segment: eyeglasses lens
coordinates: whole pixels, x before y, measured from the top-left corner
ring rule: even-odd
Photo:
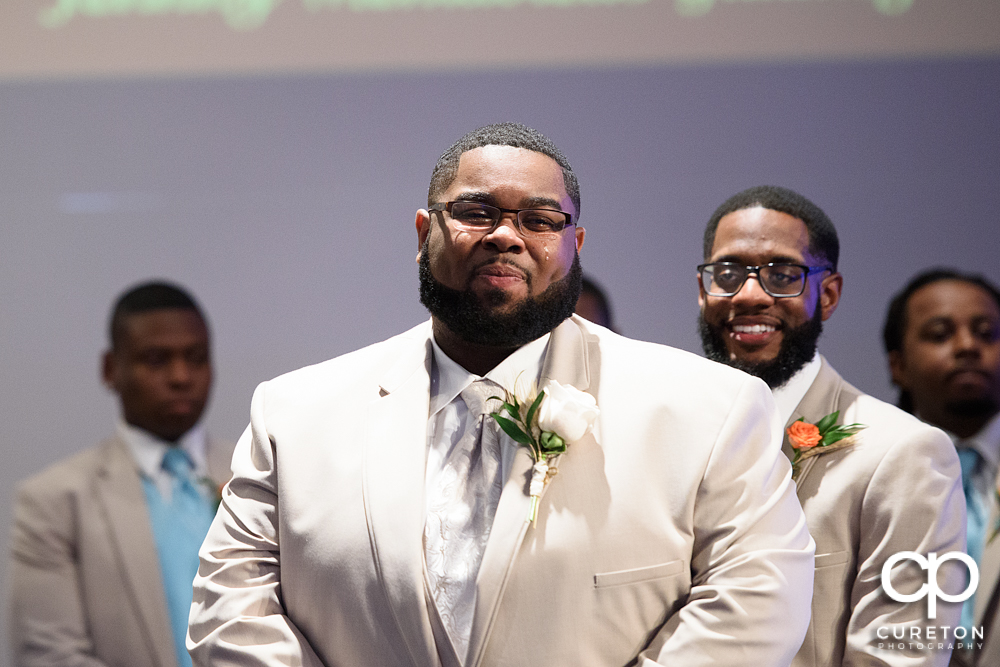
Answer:
[[[769,265],[761,268],[759,274],[765,288],[771,295],[798,295],[802,291],[805,272],[800,266],[782,264]]]
[[[805,272],[802,267],[788,264],[771,264],[755,270],[761,285],[768,294],[780,296],[796,296],[802,292]],[[751,273],[746,266],[728,263],[716,263],[705,267],[702,272],[702,282],[707,293],[716,296],[730,296],[738,293]]]
[[[475,202],[452,202],[450,214],[453,220],[465,227],[478,230],[492,229],[498,222],[502,215],[502,211],[495,207]],[[559,211],[544,209],[524,209],[517,212],[517,226],[522,233],[530,235],[555,233],[561,231],[566,225],[566,215]]]

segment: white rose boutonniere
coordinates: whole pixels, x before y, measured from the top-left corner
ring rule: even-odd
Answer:
[[[538,505],[542,491],[549,481],[557,472],[555,459],[567,449],[568,444],[578,441],[591,430],[599,413],[595,398],[573,387],[549,381],[541,391],[530,390],[527,396],[519,399],[515,393],[505,389],[505,397],[493,397],[503,402],[500,411],[491,414],[506,434],[523,446],[528,448],[534,462],[529,491],[531,498],[531,506],[527,520],[534,523],[537,518]]]
[[[558,433],[566,442],[578,441],[591,429],[599,413],[595,397],[574,387],[550,381],[542,391],[547,397],[541,404],[538,410],[538,426],[542,432]]]

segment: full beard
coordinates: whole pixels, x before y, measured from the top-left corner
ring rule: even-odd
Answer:
[[[468,343],[492,347],[515,348],[537,339],[551,331],[573,313],[582,285],[582,271],[578,254],[575,255],[569,271],[566,276],[553,283],[542,294],[527,298],[507,312],[499,312],[499,308],[510,300],[510,295],[502,290],[489,290],[481,299],[467,287],[462,290],[451,289],[433,278],[426,240],[421,251],[419,264],[420,300],[430,313],[453,333]]]
[[[703,315],[699,314],[698,327],[703,349],[707,358],[733,367],[760,378],[772,389],[780,387],[811,361],[815,354],[818,340],[822,331],[822,322],[821,309],[817,307],[814,315],[809,321],[795,328],[786,328],[783,333],[782,342],[777,355],[772,361],[750,362],[732,358],[726,344],[726,331],[724,327],[714,327],[705,321]]]

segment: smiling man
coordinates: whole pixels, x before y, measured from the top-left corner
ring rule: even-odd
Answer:
[[[158,282],[139,285],[122,295],[113,309],[109,328],[110,348],[103,357],[103,381],[119,398],[121,417],[114,437],[45,470],[22,484],[16,506],[11,569],[14,664],[24,667],[64,665],[154,667],[191,665],[184,643],[198,550],[216,509],[218,487],[228,479],[232,445],[209,440],[199,423],[209,396],[212,378],[209,334],[204,317],[192,297],[174,285]]]
[[[261,384],[251,404],[251,422],[234,455],[235,474],[205,545],[192,608],[189,645],[196,665],[401,667],[701,665],[788,665],[805,631],[811,589],[812,547],[781,450],[768,390],[756,379],[670,348],[626,339],[571,315],[580,290],[579,251],[584,242],[577,178],[562,153],[544,136],[519,124],[499,124],[468,133],[442,155],[432,174],[427,205],[415,215],[421,297],[431,320],[384,342]],[[570,425],[577,408],[600,411],[590,428],[547,429],[568,441],[568,449],[536,478],[531,454],[491,417],[505,391],[552,386],[562,384],[544,395],[538,412]]]
[[[800,419],[814,425],[835,412],[831,425],[864,427],[853,436],[838,442],[785,438],[784,452],[796,465],[797,493],[817,546],[812,618],[807,636],[793,663],[800,667],[823,665],[947,665],[951,651],[947,647],[912,650],[877,639],[878,629],[902,625],[922,632],[930,626],[955,626],[960,606],[939,604],[936,621],[927,620],[924,603],[900,603],[889,598],[880,586],[883,563],[897,552],[912,551],[922,555],[960,551],[964,546],[964,517],[958,462],[947,437],[894,407],[863,394],[842,379],[816,349],[823,322],[835,313],[844,279],[837,271],[840,240],[828,216],[808,199],[786,188],[760,186],[736,194],[719,207],[710,219],[704,235],[704,263],[698,267],[699,328],[707,357],[761,377],[772,388],[782,422],[789,428]],[[893,569],[892,581],[897,591],[916,591],[926,579],[926,573],[905,562]],[[963,569],[942,568],[941,586],[949,593],[959,593],[965,586]]]
[[[967,552],[980,566],[979,592],[964,603],[961,623],[968,628],[985,628],[983,645],[954,653],[953,666],[987,666],[1000,664],[1000,540],[994,539],[1000,515],[998,500],[1000,457],[1000,290],[983,277],[946,269],[935,269],[916,275],[890,303],[883,332],[893,381],[900,389],[899,406],[947,432],[954,443],[962,464],[963,488],[967,503]]]

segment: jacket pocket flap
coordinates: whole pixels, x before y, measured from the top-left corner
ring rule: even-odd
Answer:
[[[681,573],[683,568],[683,561],[677,560],[661,564],[613,572],[594,574],[594,584],[597,588],[621,585],[652,580],[674,576]]]
[[[849,555],[847,551],[840,551],[826,554],[817,554],[815,557],[815,569],[846,563],[849,559]]]

